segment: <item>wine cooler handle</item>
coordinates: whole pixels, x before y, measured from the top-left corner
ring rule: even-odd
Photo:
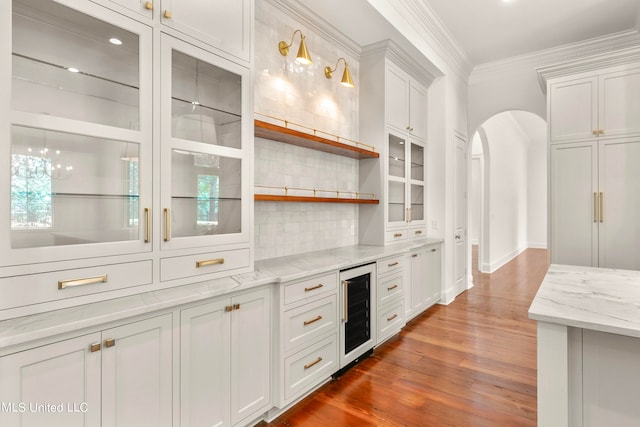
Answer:
[[[342,281],[343,289],[343,319],[342,319],[344,323],[348,322],[348,287],[349,283],[346,279]]]

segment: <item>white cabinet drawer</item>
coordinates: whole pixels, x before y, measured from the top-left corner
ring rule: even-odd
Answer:
[[[283,322],[285,346],[285,351],[289,351],[297,346],[310,342],[327,332],[337,327],[337,297],[335,294],[322,299],[285,312]]]
[[[337,272],[332,273],[299,282],[288,284],[284,286],[284,304],[287,305],[295,302],[313,298],[318,296],[327,292],[335,291],[337,289],[338,281],[338,276]]]
[[[378,276],[395,271],[402,269],[404,264],[403,256],[399,256],[390,258],[386,259],[377,261],[377,272]]]
[[[398,301],[398,302],[388,307],[382,309],[378,306],[377,330],[378,328],[377,343],[379,344],[393,335],[399,332],[404,325],[404,314],[403,301]]]
[[[379,306],[395,299],[400,298],[403,294],[403,282],[404,274],[402,270],[387,277],[381,278],[378,279],[378,287],[377,292],[378,306]]]
[[[160,259],[160,270],[161,281],[165,281],[188,277],[221,273],[228,275],[232,274],[232,270],[239,270],[248,267],[250,263],[250,258],[249,249],[241,249],[200,254]]]
[[[285,360],[284,372],[285,376],[285,387],[284,394],[285,400],[293,399],[329,377],[338,369],[337,357],[338,357],[337,339],[335,334],[330,337],[315,344],[302,351],[291,356]]]
[[[407,234],[410,239],[426,238],[426,227],[422,226],[418,227],[413,227],[408,229]]]
[[[405,229],[400,229],[396,230],[390,230],[385,233],[385,242],[389,242],[400,241],[406,240],[408,237],[408,231]]]
[[[152,283],[152,260],[91,267],[4,278],[0,279],[0,310],[59,300],[148,284]]]

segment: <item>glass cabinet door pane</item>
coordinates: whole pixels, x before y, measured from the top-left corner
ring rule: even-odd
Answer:
[[[241,149],[241,76],[230,72],[195,58],[174,50],[172,54],[172,101],[171,105],[172,113],[172,137],[209,144]]]
[[[424,181],[424,147],[415,143],[411,143],[411,179],[415,180]]]
[[[389,159],[389,175],[397,177],[405,177],[405,140],[389,133],[388,139]]]
[[[135,34],[49,0],[13,0],[12,31],[12,106],[14,110],[56,116],[122,128],[138,130],[140,117],[139,64],[139,36]]]
[[[171,237],[180,237],[240,233],[242,216],[241,207],[241,160],[238,159],[173,149],[172,154],[172,192]]]
[[[420,220],[424,220],[424,185],[411,184],[411,220],[414,221]]]
[[[139,172],[138,168],[139,144],[90,137],[18,126],[13,126],[11,136],[11,248],[28,248],[76,244],[134,240],[139,239]]]
[[[404,183],[395,181],[389,181],[388,192],[388,221],[390,222],[405,221],[405,187]]]

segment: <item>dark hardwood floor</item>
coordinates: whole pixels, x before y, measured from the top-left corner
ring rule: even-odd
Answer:
[[[527,317],[528,308],[548,268],[548,251],[530,248],[493,274],[482,274],[474,271],[474,287],[461,295],[448,306],[436,305],[408,324],[401,333],[374,351],[372,356],[364,360],[338,379],[328,383],[270,424],[261,422],[258,426],[321,426],[325,427],[392,426],[497,426],[536,426],[536,324]]]

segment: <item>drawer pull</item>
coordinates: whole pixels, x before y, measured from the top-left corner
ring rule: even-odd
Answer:
[[[233,310],[239,310],[240,308],[240,304],[234,304],[233,306]]]
[[[149,10],[153,10],[153,3],[151,1],[147,1],[145,4],[145,9]]]
[[[233,309],[233,306],[229,305],[230,306],[225,306],[225,312],[229,312],[233,311],[234,307]]]
[[[166,19],[171,19],[172,17],[171,11],[167,10],[165,10],[163,14],[163,17]]]
[[[397,286],[399,285],[396,284],[392,285],[393,286],[387,288],[388,291],[390,291],[399,287]]]
[[[393,316],[387,318],[387,321],[391,321],[398,317],[398,316],[399,315],[396,314],[392,315]]]
[[[434,248],[430,250],[432,251],[430,252],[435,252],[438,250]]]
[[[319,315],[313,319],[309,320],[303,322],[304,326],[306,326],[314,323],[318,321],[322,320],[323,317],[320,315]]]
[[[95,352],[100,351],[101,347],[101,344],[99,343],[92,343],[90,346],[90,352]]]
[[[206,260],[196,261],[196,268],[199,268],[207,266],[224,264],[224,258],[218,258],[220,259],[216,259]]]
[[[304,365],[304,369],[306,370],[314,366],[319,363],[323,360],[322,357],[318,357],[316,360],[308,364]]]
[[[108,348],[115,346],[116,341],[115,338],[108,338],[110,339],[106,339],[104,343],[105,343],[105,347]]]
[[[101,276],[93,277],[89,278],[77,279],[61,281],[58,281],[58,289],[61,290],[70,287],[80,286],[84,285],[102,283],[106,283],[108,280],[108,275],[103,275]]]
[[[403,236],[403,234],[401,233],[395,233],[394,236],[394,238],[398,238]]]
[[[418,257],[418,254],[412,254],[413,259],[414,258]]]
[[[323,287],[323,284],[318,284],[318,285],[310,287],[305,287],[305,292],[309,292],[314,290],[319,289]]]
[[[398,262],[395,262],[388,264],[388,267],[393,267],[399,264]]]
[[[422,232],[421,230],[417,230],[416,232],[415,230],[415,235],[419,235],[423,233]]]

